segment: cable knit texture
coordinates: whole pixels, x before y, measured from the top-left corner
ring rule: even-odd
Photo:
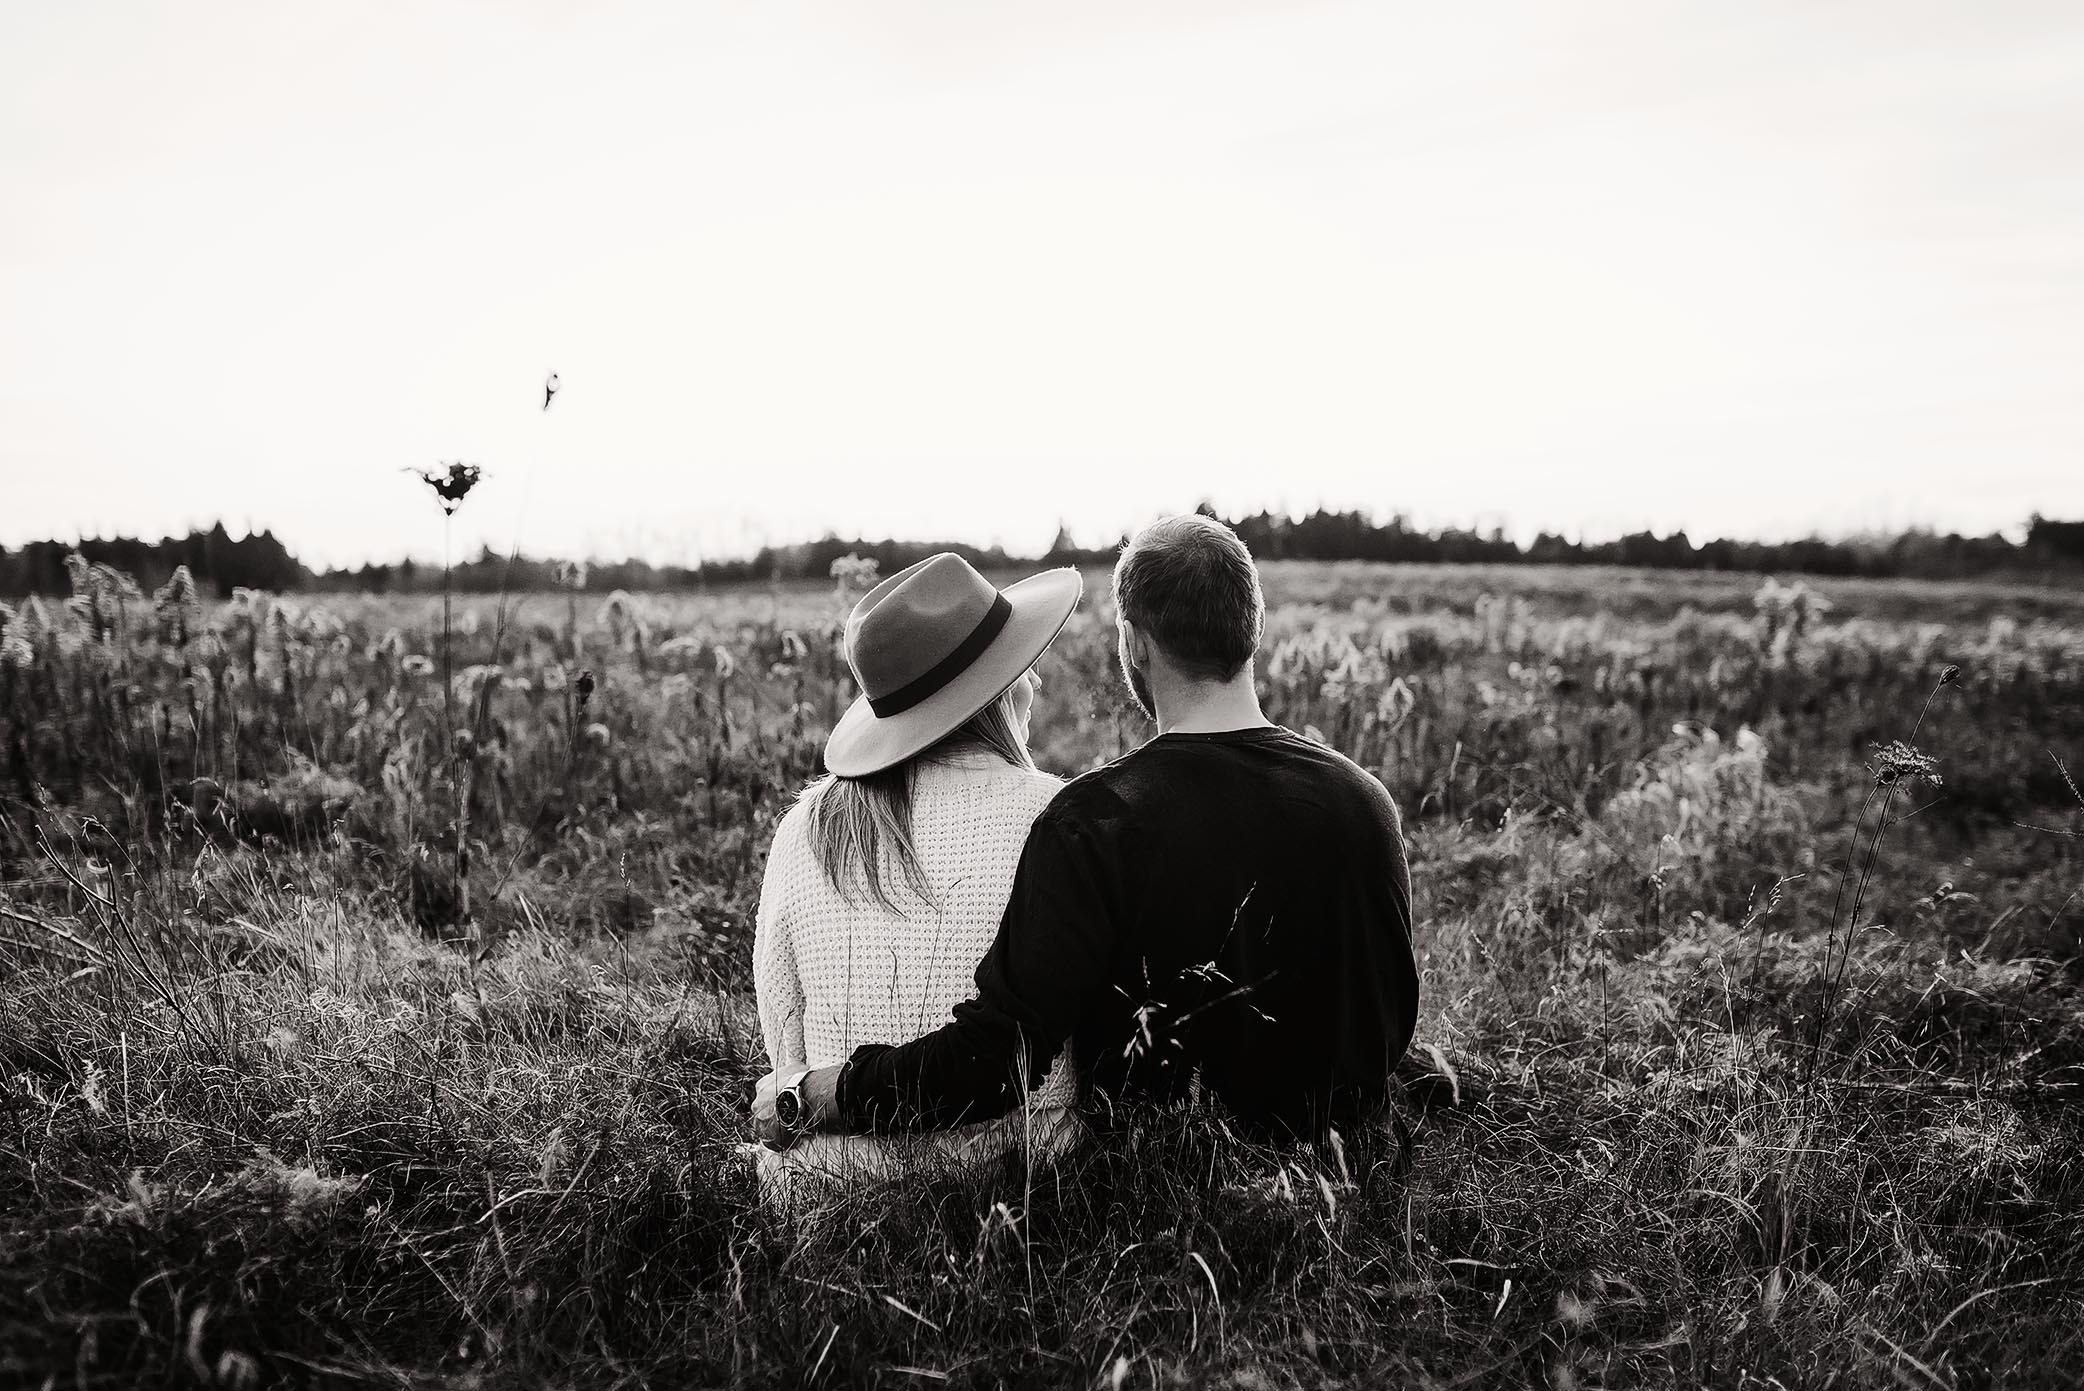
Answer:
[[[777,1072],[842,1064],[861,1043],[901,1043],[937,1028],[974,989],[975,969],[996,935],[1030,825],[1062,786],[1057,778],[984,754],[966,754],[946,763],[922,763],[915,772],[912,838],[934,901],[922,902],[907,889],[894,894],[903,915],[867,899],[850,905],[832,884],[812,853],[803,806],[792,808],[777,827],[763,883],[755,940],[755,977],[760,1021],[771,1065]],[[1069,1140],[1076,1083],[1065,1049],[1026,1108],[994,1121],[928,1136],[813,1136],[781,1155],[761,1151],[762,1179],[771,1194],[808,1171],[848,1181],[908,1172],[923,1163],[979,1163],[1021,1143],[1052,1152]]]

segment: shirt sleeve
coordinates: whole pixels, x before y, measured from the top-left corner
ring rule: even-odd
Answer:
[[[753,956],[757,1009],[771,1070],[804,1066],[806,1059],[803,1031],[805,996],[783,906],[780,884],[785,856],[770,855],[757,910]]]
[[[997,937],[976,971],[976,996],[955,1006],[951,1020],[936,1031],[899,1046],[867,1045],[855,1049],[839,1080],[839,1104],[845,1128],[854,1132],[896,1133],[942,1129],[1002,1116],[1040,1084],[1076,1024],[1082,1002],[1106,987],[1118,932],[1117,907],[1104,851],[1091,828],[1047,812],[1034,826],[1025,845]]]

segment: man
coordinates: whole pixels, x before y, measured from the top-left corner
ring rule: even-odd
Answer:
[[[1137,750],[1066,785],[1032,826],[994,944],[976,971],[976,993],[937,1031],[899,1046],[861,1046],[845,1065],[763,1080],[755,1099],[754,1133],[773,1146],[813,1132],[888,1133],[941,1129],[1006,1114],[1068,1042],[1080,1078],[1082,1109],[1097,1118],[1119,1101],[1215,1097],[1248,1132],[1269,1139],[1322,1139],[1330,1128],[1357,1123],[1380,1104],[1413,1032],[1418,990],[1411,940],[1409,878],[1396,809],[1379,781],[1342,756],[1269,723],[1258,705],[1252,662],[1264,625],[1264,598],[1250,553],[1228,528],[1197,514],[1160,520],[1126,546],[1114,575],[1122,675],[1159,734]]]

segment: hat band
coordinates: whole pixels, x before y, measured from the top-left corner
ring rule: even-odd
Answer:
[[[993,603],[973,631],[949,654],[920,676],[884,696],[869,698],[870,711],[878,718],[889,718],[918,705],[945,687],[980,656],[1006,625],[1012,615],[1012,606],[1002,593],[995,593]]]

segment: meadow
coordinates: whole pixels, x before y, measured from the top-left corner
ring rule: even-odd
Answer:
[[[1247,1147],[1204,1110],[1157,1110],[1052,1168],[1002,1167],[854,1194],[794,1226],[760,1209],[742,1146],[746,1084],[765,1069],[748,993],[751,920],[766,841],[852,691],[834,640],[861,576],[695,594],[547,593],[457,601],[446,638],[441,597],[199,595],[179,577],[154,596],[113,570],[79,563],[72,597],[0,608],[0,1384],[31,1386],[1475,1386],[1962,1387],[2072,1384],[2084,1362],[2084,796],[2084,595],[2052,588],[1506,567],[1271,565],[1261,684],[1269,715],[1377,771],[1407,817],[1424,993],[1417,1050],[1435,1080],[1344,1155]],[[1042,766],[1070,775],[1135,746],[1150,730],[1117,687],[1104,573],[1044,664],[1034,743]]]

